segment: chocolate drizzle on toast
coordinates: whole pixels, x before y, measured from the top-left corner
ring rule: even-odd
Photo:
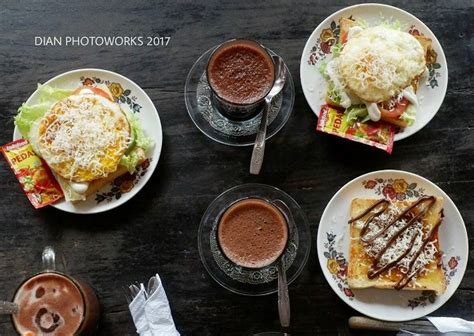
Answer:
[[[359,221],[364,221],[360,231],[360,239],[366,248],[370,249],[374,244],[378,244],[376,252],[372,257],[373,261],[367,275],[368,279],[373,279],[394,267],[397,267],[403,259],[409,257],[404,271],[400,270],[401,276],[393,288],[399,290],[403,288],[423,270],[426,263],[421,262],[417,263],[417,259],[424,253],[427,246],[434,238],[442,219],[439,220],[427,233],[416,229],[436,202],[435,196],[429,196],[421,198],[398,213],[394,215],[390,216],[386,213],[390,211],[390,201],[383,199],[378,201],[357,216],[349,220],[349,225]],[[402,235],[408,235],[409,229],[413,230],[410,236],[404,240],[404,244],[400,249],[398,255],[387,261],[382,262],[383,257],[389,249],[396,248],[397,240],[403,238]]]

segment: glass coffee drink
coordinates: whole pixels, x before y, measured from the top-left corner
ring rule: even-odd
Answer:
[[[225,256],[234,263],[240,266],[250,268],[261,268],[269,265],[277,260],[283,253],[287,244],[289,233],[287,220],[283,214],[276,206],[265,200],[256,198],[247,198],[236,202],[227,208],[220,219],[217,231],[218,242]]]
[[[253,40],[241,39],[234,39],[223,43],[213,52],[208,62],[206,74],[211,89],[213,93],[213,98],[221,113],[230,119],[235,120],[241,120],[248,119],[256,115],[262,107],[263,100],[273,86],[275,79],[275,69],[273,60],[266,48]]]
[[[51,247],[46,247],[43,253],[43,263],[46,267],[44,271],[31,277],[23,282],[15,292],[13,301],[19,306],[19,311],[11,316],[16,331],[22,336],[45,335],[51,336],[82,335],[90,335],[96,330],[100,314],[99,301],[93,289],[87,284],[62,273],[55,271],[54,252]]]

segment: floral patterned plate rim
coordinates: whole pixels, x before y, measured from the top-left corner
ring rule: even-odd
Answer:
[[[154,145],[148,154],[148,159],[139,166],[135,174],[125,174],[117,178],[109,184],[103,187],[84,201],[74,203],[63,201],[54,204],[51,206],[63,211],[80,214],[91,214],[107,211],[121,205],[131,199],[147,182],[156,168],[161,152],[163,138],[161,122],[155,106],[147,94],[135,83],[129,79],[117,73],[111,71],[100,69],[87,68],[69,71],[61,74],[45,82],[44,84],[67,89],[73,89],[83,85],[91,85],[104,84],[108,86],[117,103],[135,115],[141,122],[144,132],[153,139]],[[34,103],[38,98],[36,90],[28,99],[26,103]],[[13,138],[18,139],[21,135],[15,126]]]
[[[300,77],[303,91],[306,99],[311,109],[318,118],[321,107],[325,102],[326,82],[319,73],[319,61],[332,58],[330,49],[331,45],[339,33],[339,19],[344,18],[364,19],[370,26],[379,24],[385,20],[394,21],[399,21],[403,30],[412,34],[424,35],[432,39],[434,52],[430,55],[428,65],[429,74],[426,85],[421,85],[417,94],[420,101],[420,105],[415,123],[395,135],[395,141],[401,140],[408,137],[417,132],[427,125],[439,110],[446,94],[448,79],[448,72],[446,60],[443,50],[437,38],[424,23],[413,15],[401,9],[388,5],[374,3],[360,4],[344,8],[332,14],[316,27],[307,41],[301,57],[300,68]]]
[[[381,170],[362,175],[345,184],[331,199],[323,212],[319,225],[317,239],[318,258],[324,275],[330,286],[341,299],[354,309],[372,318],[389,321],[403,321],[415,319],[432,313],[444,304],[454,293],[462,280],[467,264],[469,250],[467,232],[461,215],[456,206],[446,193],[435,184],[420,176],[412,173],[396,170]],[[350,204],[353,198],[362,197],[396,199],[415,199],[425,195],[431,195],[444,197],[444,219],[439,231],[440,245],[443,252],[443,266],[447,284],[447,288],[444,294],[437,296],[429,291],[400,291],[369,288],[367,289],[351,290],[347,284],[347,274],[349,243],[349,228],[348,224]]]

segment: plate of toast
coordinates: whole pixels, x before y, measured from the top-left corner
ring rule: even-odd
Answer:
[[[319,226],[317,240],[318,256],[323,273],[330,286],[341,299],[357,311],[376,319],[390,321],[406,321],[428,315],[443,305],[454,293],[462,280],[467,264],[469,250],[467,232],[461,215],[456,206],[446,193],[429,180],[412,173],[395,170],[383,170],[366,174],[356,178],[345,185],[333,196],[323,213]]]
[[[21,105],[15,118],[14,140],[24,138],[32,148],[31,155],[36,155],[52,175],[64,197],[50,206],[67,212],[85,214],[98,213],[112,209],[130,200],[147,182],[155,170],[160,156],[163,138],[161,123],[157,110],[148,95],[135,83],[122,75],[102,69],[78,69],[61,74],[43,83],[39,83],[35,92]]]

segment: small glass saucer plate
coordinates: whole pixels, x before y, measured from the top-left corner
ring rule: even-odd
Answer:
[[[216,234],[218,223],[224,211],[233,203],[238,200],[254,197],[269,200],[280,200],[285,203],[291,212],[294,222],[286,249],[283,256],[287,270],[288,285],[292,283],[302,271],[309,256],[311,245],[311,236],[309,226],[304,212],[294,199],[278,188],[262,184],[242,184],[229,189],[217,197],[208,207],[201,220],[198,235],[198,245],[201,261],[211,277],[223,287],[237,294],[252,296],[260,296],[277,292],[277,261],[265,267],[257,269],[252,269],[239,266],[225,257],[218,244]]]
[[[206,75],[206,69],[208,61],[212,53],[218,46],[215,46],[204,53],[193,65],[187,77],[185,87],[185,101],[188,113],[196,126],[200,131],[213,140],[223,144],[234,146],[248,146],[254,144],[256,134],[261,118],[261,112],[251,119],[238,121],[228,119],[220,113],[213,101],[211,90],[208,83]],[[285,85],[282,92],[273,99],[271,109],[269,115],[269,122],[267,130],[267,140],[283,128],[290,116],[293,108],[295,96],[295,91],[293,79],[287,66],[287,77]],[[272,56],[278,55],[272,51],[267,49]]]

